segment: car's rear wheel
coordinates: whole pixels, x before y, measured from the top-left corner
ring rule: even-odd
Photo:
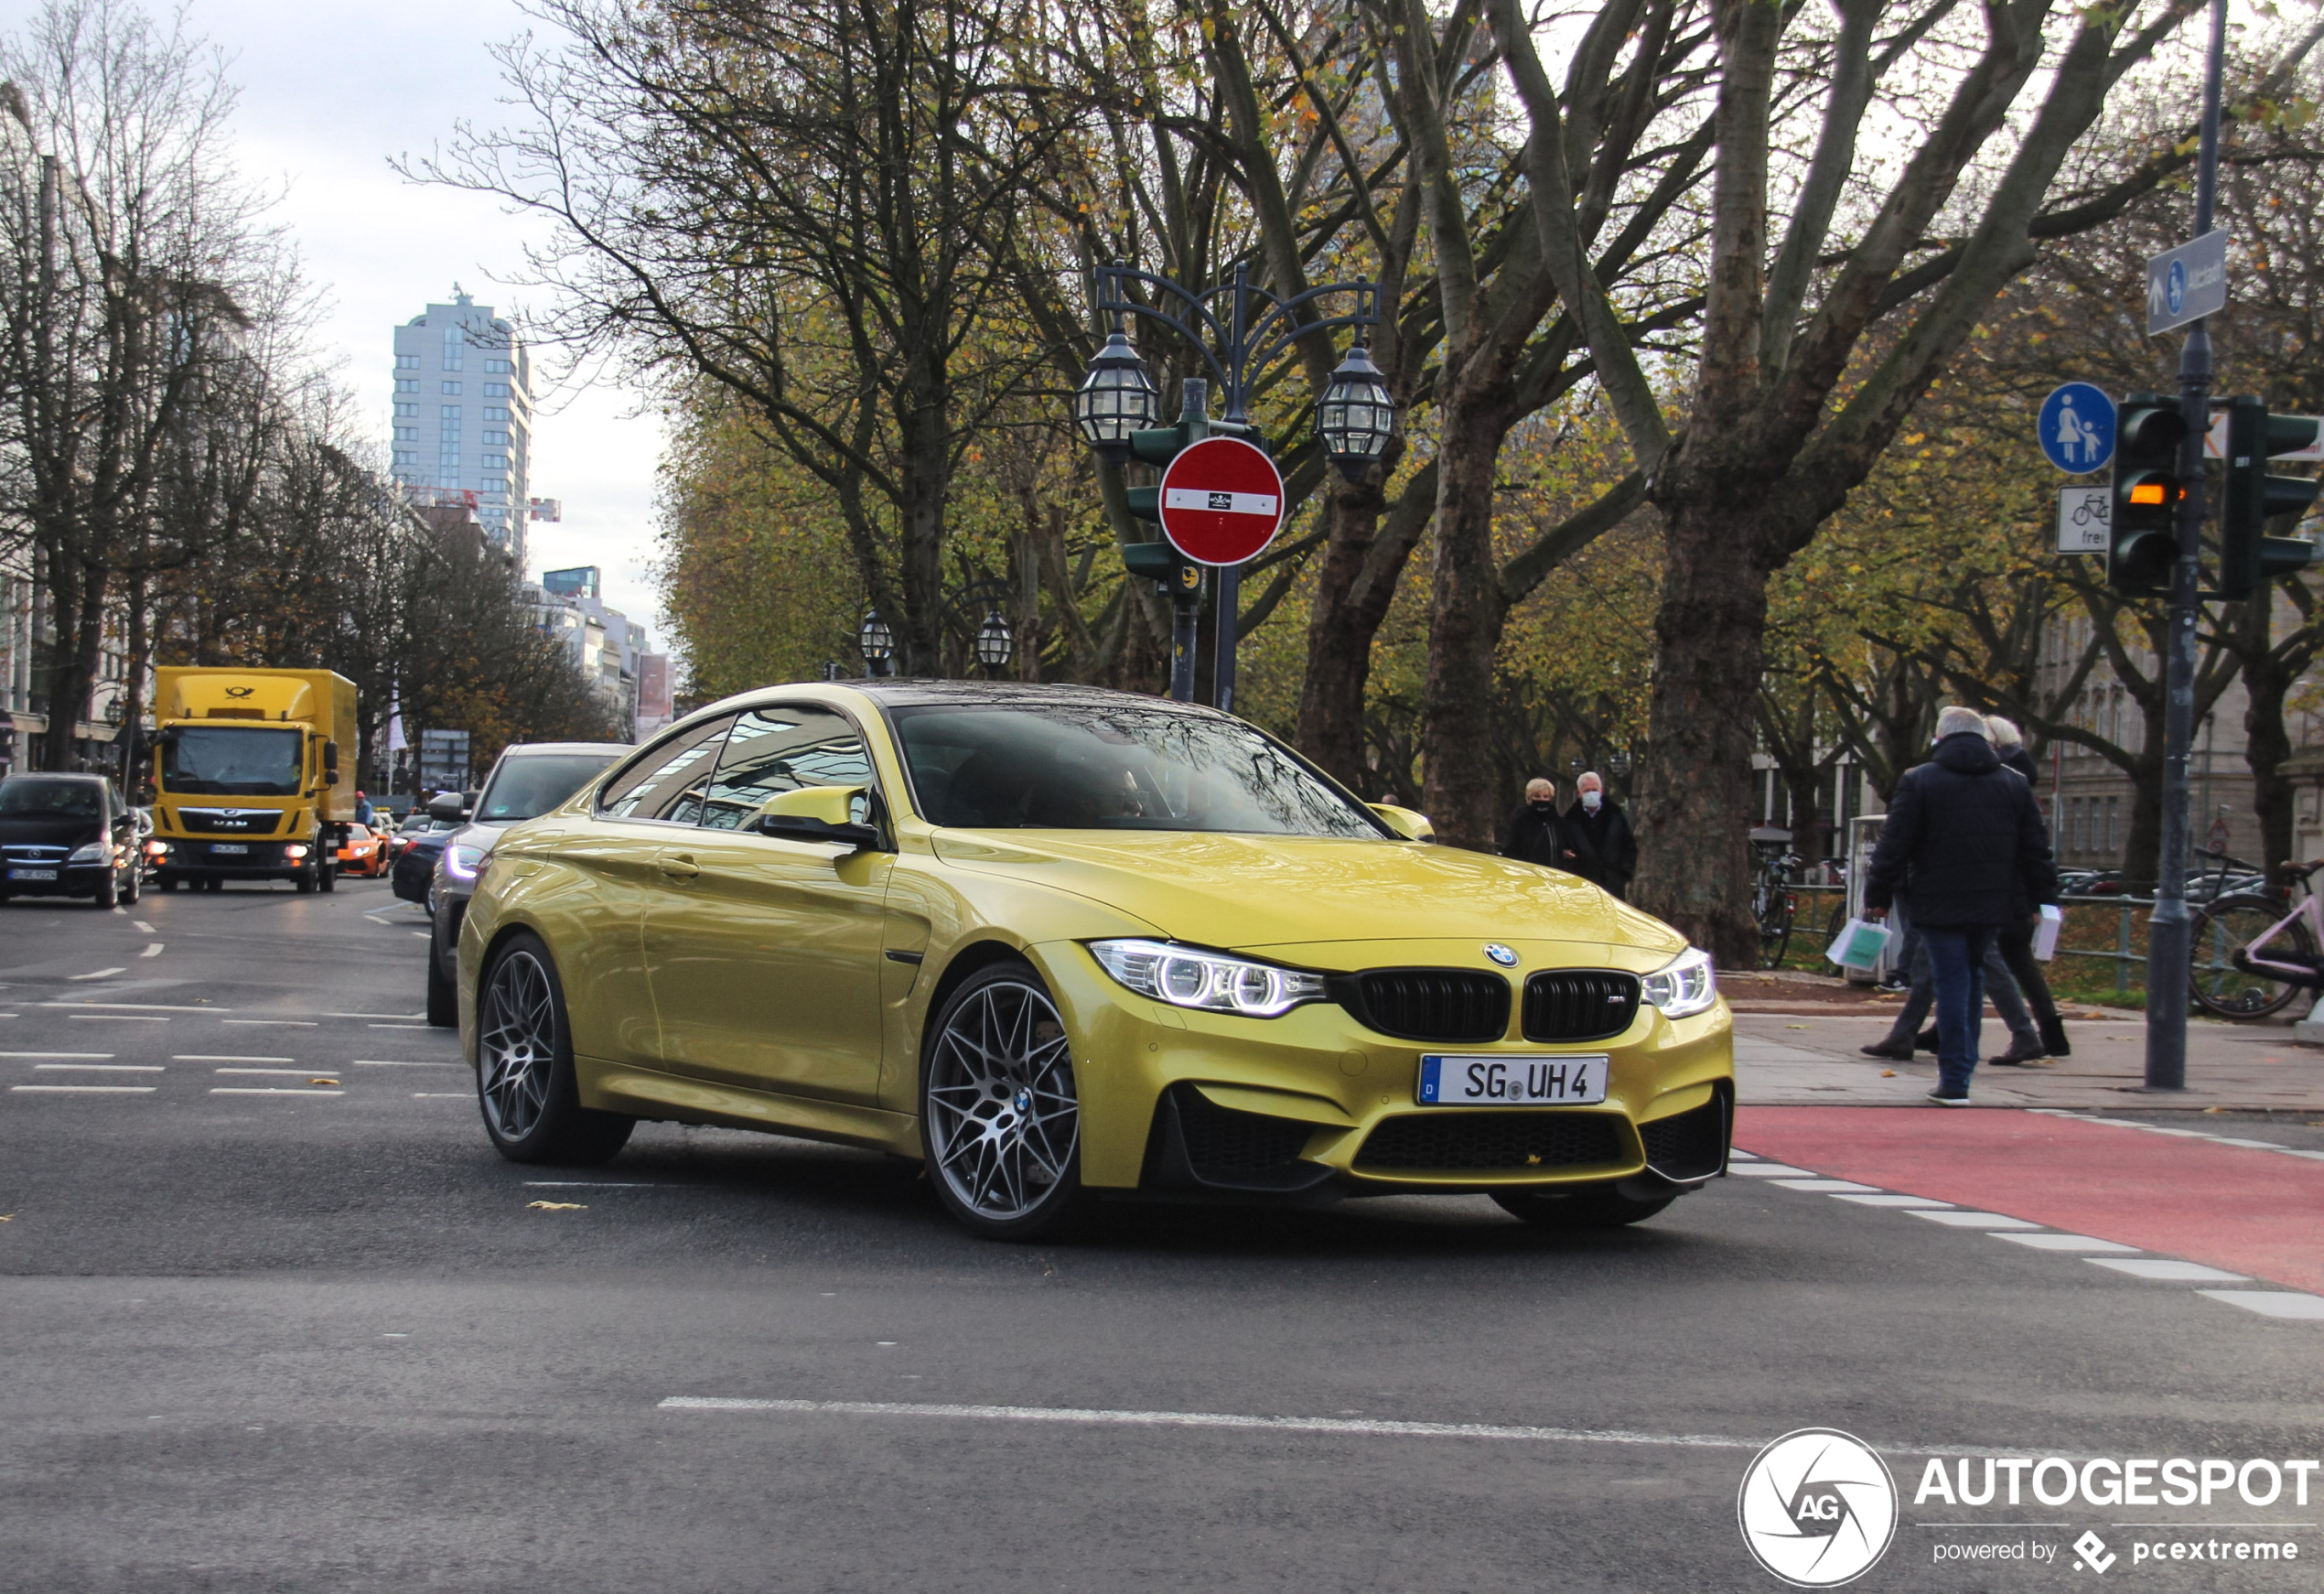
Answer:
[[[980,970],[953,991],[931,1027],[922,1068],[921,1124],[927,1163],[940,1201],[965,1227],[985,1237],[1026,1243],[1049,1237],[1071,1226],[1088,1211],[1079,1170],[1078,1100],[1066,1028],[1045,985],[1031,966],[1013,960]]]
[[[586,1109],[579,1101],[561,985],[545,945],[531,933],[519,933],[497,949],[480,983],[478,1024],[479,1098],[489,1136],[503,1156],[517,1162],[581,1165],[602,1163],[619,1152],[635,1125],[631,1117]]]
[[[1564,1194],[1521,1191],[1494,1192],[1490,1198],[1507,1212],[1533,1226],[1554,1231],[1576,1232],[1611,1228],[1636,1222],[1658,1214],[1676,1199],[1675,1193],[1640,1200],[1623,1195],[1615,1184],[1584,1186]]]

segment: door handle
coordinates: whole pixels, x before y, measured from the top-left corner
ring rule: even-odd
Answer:
[[[660,871],[671,878],[678,880],[690,880],[698,877],[700,870],[691,855],[664,856],[659,862]]]

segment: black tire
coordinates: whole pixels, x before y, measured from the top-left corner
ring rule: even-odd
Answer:
[[[440,1028],[456,1028],[458,1021],[457,988],[453,980],[444,971],[435,930],[432,925],[429,939],[425,994],[425,1014],[427,1024]]]
[[[222,892],[225,881],[222,877],[210,877],[203,882],[205,890],[213,893]]]
[[[1018,1244],[1049,1240],[1081,1227],[1093,1202],[1080,1182],[1078,1095],[1071,1069],[1071,1043],[1052,998],[1034,968],[1013,958],[976,972],[953,991],[924,1031],[920,1096],[921,1138],[930,1183],[951,1217],[979,1236]]]
[[[323,893],[330,893],[335,891],[338,876],[338,868],[335,861],[327,857],[317,865],[317,889]]]
[[[2190,929],[2190,997],[2200,1011],[2232,1021],[2250,1021],[2272,1016],[2288,1005],[2303,987],[2238,967],[2234,960],[2253,942],[2284,917],[2285,904],[2256,894],[2217,898],[2195,914]],[[2272,942],[2269,950],[2288,952],[2287,961],[2318,966],[2317,947],[2305,920],[2296,920]]]
[[[295,890],[299,894],[313,894],[317,889],[317,878],[315,872],[311,868],[299,870],[294,877]]]
[[[108,910],[120,904],[120,879],[118,870],[108,868],[105,874],[103,881],[92,894],[93,904],[101,910]]]
[[[479,1104],[488,1135],[501,1156],[514,1162],[585,1166],[601,1164],[619,1153],[634,1129],[635,1118],[586,1109],[579,1101],[562,985],[545,944],[531,932],[519,932],[495,949],[479,983],[477,1055]]]
[[[158,889],[165,894],[174,893],[179,889],[180,881],[176,876],[163,875],[158,878],[156,883]]]
[[[1676,1199],[1676,1193],[1641,1200],[1624,1196],[1614,1184],[1582,1186],[1566,1195],[1510,1190],[1493,1193],[1491,1199],[1505,1211],[1531,1226],[1556,1232],[1583,1232],[1619,1227],[1658,1215]]]
[[[139,867],[133,867],[126,872],[125,884],[126,888],[122,897],[123,905],[133,906],[137,903],[142,893],[142,881]]]

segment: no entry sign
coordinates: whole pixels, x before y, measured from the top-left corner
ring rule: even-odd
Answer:
[[[1166,470],[1160,488],[1160,517],[1166,538],[1188,559],[1208,565],[1236,565],[1253,558],[1271,542],[1284,516],[1284,486],[1276,468],[1263,451],[1240,438],[1210,437],[1182,449]]]

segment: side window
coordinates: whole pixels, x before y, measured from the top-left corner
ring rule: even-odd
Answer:
[[[691,825],[701,819],[704,795],[734,716],[724,716],[688,728],[648,749],[608,782],[597,810],[602,816],[664,820]]]
[[[854,819],[866,818],[874,779],[861,735],[844,716],[812,705],[770,705],[741,715],[726,744],[706,801],[703,824],[713,828],[736,829],[779,792],[811,786],[861,786],[867,791],[855,804]]]

